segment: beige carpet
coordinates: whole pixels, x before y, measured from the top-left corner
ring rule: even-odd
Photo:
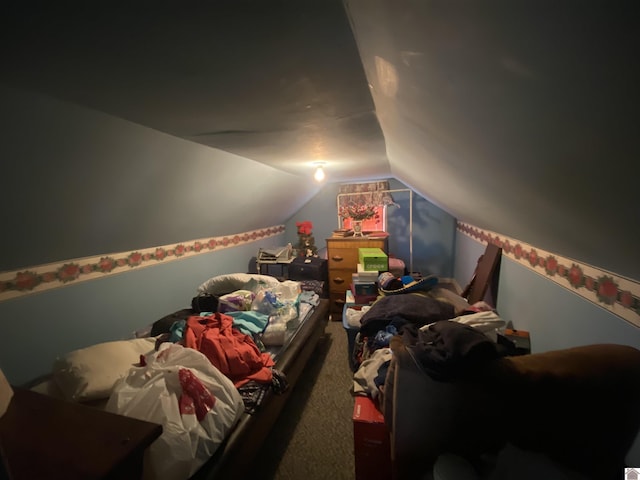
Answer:
[[[282,480],[325,480],[329,478],[336,480],[351,480],[355,479],[353,448],[353,434],[352,417],[354,401],[350,391],[352,384],[352,374],[348,364],[346,332],[341,322],[330,321],[320,342],[314,353],[304,377],[299,380],[289,400],[255,463],[256,478]]]

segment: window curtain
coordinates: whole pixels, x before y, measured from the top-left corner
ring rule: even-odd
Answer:
[[[338,205],[340,207],[350,204],[365,204],[377,206],[382,206],[395,204],[392,195],[388,192],[389,188],[389,181],[385,180],[384,181],[350,184],[344,184],[339,186]]]

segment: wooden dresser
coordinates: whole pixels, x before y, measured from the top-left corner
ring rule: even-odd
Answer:
[[[330,310],[333,320],[341,320],[341,317],[345,300],[345,295],[350,286],[352,279],[352,274],[357,272],[358,254],[358,248],[380,248],[388,255],[388,237],[379,238],[357,237],[348,237],[344,238],[326,238],[327,248],[329,292],[330,302]]]
[[[137,480],[142,479],[144,453],[147,447],[162,434],[161,425],[119,415],[83,405],[64,401],[22,388],[16,388],[6,412],[0,419],[0,448],[2,455],[0,467],[9,470],[4,472],[0,471],[0,479],[3,473],[11,480],[45,479],[50,480],[85,480],[92,479]]]

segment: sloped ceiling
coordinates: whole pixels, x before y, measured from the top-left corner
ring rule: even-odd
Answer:
[[[554,252],[638,279],[640,275],[640,209],[637,202],[639,139],[640,38],[637,33],[638,7],[631,2],[562,2],[350,0],[346,3],[385,138],[392,173],[460,219]]]
[[[28,1],[10,7],[2,14],[2,77],[8,84],[29,88],[120,117],[182,138],[230,152],[309,178],[314,160],[328,162],[327,171],[335,181],[390,176],[385,146],[351,30],[341,0],[213,0],[200,2],[43,2],[36,8]]]
[[[270,1],[228,0],[204,2],[109,2],[98,6],[93,2],[19,2],[3,11],[0,40],[2,82],[96,109],[192,141],[225,150],[308,179],[311,161],[325,161],[330,182],[395,177],[461,220],[633,278],[640,279],[640,212],[635,197],[640,175],[637,116],[640,79],[636,8],[633,2],[562,2],[367,0],[290,0]]]

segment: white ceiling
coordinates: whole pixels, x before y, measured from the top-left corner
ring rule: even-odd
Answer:
[[[7,7],[2,16],[2,81],[93,108],[182,138],[225,150],[307,178],[311,161],[324,160],[333,182],[394,176],[463,221],[523,240],[536,246],[634,278],[640,279],[640,210],[635,196],[640,177],[638,135],[639,42],[635,2],[551,1],[373,0],[232,0],[201,2],[138,3],[52,2]]]

